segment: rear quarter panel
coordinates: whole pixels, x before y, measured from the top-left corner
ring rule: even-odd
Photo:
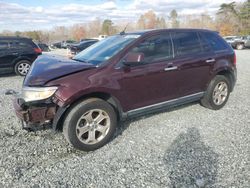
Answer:
[[[234,64],[234,51],[230,49],[226,50],[228,51],[221,52],[217,52],[216,55],[216,62],[213,67],[211,76],[207,85],[208,86],[212,79],[221,72],[223,71],[227,71],[231,73],[234,77],[235,80],[236,78],[236,74],[235,76],[236,70],[236,66]]]

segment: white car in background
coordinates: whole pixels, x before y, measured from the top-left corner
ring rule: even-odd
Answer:
[[[99,36],[92,39],[95,39],[100,40],[104,39],[108,37],[107,35],[99,35]]]

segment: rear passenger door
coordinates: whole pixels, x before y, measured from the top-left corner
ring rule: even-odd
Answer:
[[[173,65],[178,67],[178,72],[176,72],[176,85],[179,86],[179,93],[181,96],[185,96],[205,91],[207,81],[209,78],[210,71],[212,68],[215,61],[213,51],[211,50],[204,49],[200,41],[199,33],[195,31],[178,31],[171,34],[174,46],[174,56]]]

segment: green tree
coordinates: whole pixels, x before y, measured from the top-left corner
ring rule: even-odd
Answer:
[[[221,4],[219,9],[217,13],[217,28],[223,36],[224,35],[236,35],[241,32],[240,31],[242,26],[241,24],[241,20],[239,16],[239,14],[236,8],[236,3],[234,2],[230,2],[232,3],[225,3]]]
[[[166,28],[166,22],[164,18],[165,17],[159,17],[157,18],[156,27],[161,29]]]
[[[103,21],[102,28],[102,33],[107,35],[111,35],[112,34],[113,26],[113,22],[111,20],[107,19]]]
[[[172,28],[179,28],[178,14],[176,10],[175,9],[171,11],[170,14],[170,19]]]
[[[16,31],[15,34],[15,36],[21,36],[22,33],[20,31]]]
[[[239,11],[239,16],[241,20],[242,26],[241,34],[244,35],[250,35],[250,0],[246,0],[248,1],[244,2]]]
[[[234,2],[230,2],[232,3],[224,3],[220,5],[220,8],[217,14],[232,14],[236,16],[237,16],[236,5],[236,3]]]
[[[28,37],[36,41],[40,41],[42,33],[40,32],[42,31],[26,31],[28,32],[24,32],[24,36]]]

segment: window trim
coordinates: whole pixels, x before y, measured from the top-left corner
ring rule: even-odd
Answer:
[[[172,38],[173,47],[174,51],[174,59],[181,59],[186,57],[193,56],[195,55],[204,53],[200,39],[199,34],[199,32],[197,31],[177,31],[175,32],[171,32],[172,36],[171,38]],[[174,34],[176,34],[177,33],[195,33],[198,39],[199,44],[201,51],[197,53],[198,52],[194,53],[191,53],[179,56],[175,55],[178,53],[176,53],[176,49],[175,48],[176,44],[174,44]]]

